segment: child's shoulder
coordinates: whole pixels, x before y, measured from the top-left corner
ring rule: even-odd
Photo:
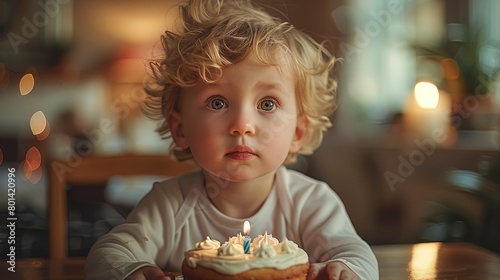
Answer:
[[[302,172],[292,169],[284,167],[280,171],[280,175],[278,175],[286,178],[284,178],[288,183],[288,185],[309,186],[322,185],[328,185],[324,182],[316,179],[309,176]]]
[[[313,178],[301,172],[284,168],[281,168],[278,173],[276,183],[280,204],[281,202],[286,210],[289,206],[297,211],[301,211],[305,209],[314,210],[323,207],[327,204],[331,207],[335,207],[342,204],[340,198],[332,188],[327,183]]]
[[[174,177],[166,178],[165,180],[161,181],[155,183],[153,188],[166,193],[179,192],[183,194],[183,196],[188,193],[197,188],[202,188],[203,184],[203,176],[201,170],[197,169],[196,170],[192,170],[182,174]]]
[[[319,192],[321,193],[326,192],[330,193],[333,192],[332,188],[326,183],[322,181],[313,178],[301,172],[291,169],[285,168],[281,168],[278,174],[278,182],[280,182],[292,193],[298,193],[303,194],[313,192]]]

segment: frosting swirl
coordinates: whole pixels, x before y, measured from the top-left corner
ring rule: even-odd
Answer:
[[[244,253],[244,249],[242,245],[234,243],[229,242],[225,242],[218,250],[218,255],[221,256],[234,256],[243,255]]]
[[[196,243],[196,247],[195,248],[199,250],[203,250],[218,249],[220,246],[220,242],[216,240],[212,240],[208,235],[205,240],[201,242]]]
[[[267,234],[267,231],[264,235],[260,235],[253,240],[252,243],[253,246],[258,248],[259,247],[263,244],[267,245],[272,246],[278,245],[279,243],[278,239],[274,238],[271,234]]]
[[[230,243],[242,245],[244,244],[244,238],[241,233],[238,233],[237,235],[230,238],[228,242]]]
[[[295,265],[308,263],[308,256],[306,252],[299,248],[297,244],[285,238],[281,243],[277,239],[266,233],[256,238],[251,245],[251,254],[245,254],[242,245],[244,238],[241,234],[230,238],[222,246],[206,246],[207,249],[202,249],[203,246],[197,244],[197,248],[185,252],[185,257],[188,265],[192,267],[201,266],[212,269],[226,275],[234,275],[251,269],[260,268],[273,268],[281,270]],[[206,245],[220,244],[217,240],[212,240],[207,237],[207,240],[198,243]]]
[[[274,248],[264,243],[262,243],[260,247],[257,249],[256,249],[254,253],[256,257],[261,258],[271,258],[276,256],[277,254]]]
[[[297,244],[292,241],[291,241],[286,238],[284,238],[284,239],[279,245],[279,247],[280,253],[285,254],[292,254],[296,252],[299,248]]]

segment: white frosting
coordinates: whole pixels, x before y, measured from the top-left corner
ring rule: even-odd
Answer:
[[[237,244],[243,245],[244,243],[244,238],[245,240],[244,235],[243,237],[241,233],[238,233],[236,236],[230,237],[228,242],[232,243]]]
[[[235,275],[254,268],[274,268],[282,270],[298,264],[304,264],[308,262],[308,257],[306,252],[299,248],[297,244],[285,238],[280,244],[277,239],[267,234],[258,237],[251,243],[251,254],[244,254],[243,247],[243,238],[240,234],[231,238],[221,246],[217,248],[206,249],[198,248],[185,252],[185,257],[189,266],[194,267],[198,265],[215,270],[223,274],[230,275]],[[219,242],[208,238],[204,241],[199,243],[206,243]]]
[[[220,247],[220,243],[219,241],[210,239],[211,238],[207,236],[206,240],[196,243],[196,249],[205,250],[213,249],[217,249]]]
[[[261,244],[265,244],[271,246],[275,246],[279,244],[279,240],[273,237],[272,236],[271,234],[267,234],[267,231],[264,235],[260,235],[254,239],[253,238],[252,244],[254,248],[257,248],[261,246]]]
[[[277,254],[275,250],[270,246],[263,243],[259,248],[254,251],[255,256],[259,258],[268,258],[275,257]]]
[[[218,255],[221,256],[234,256],[243,255],[244,253],[244,249],[242,245],[240,244],[233,243],[229,242],[225,242],[218,250]]]
[[[292,241],[289,241],[286,237],[279,245],[279,250],[281,254],[294,254],[299,248],[297,244]]]

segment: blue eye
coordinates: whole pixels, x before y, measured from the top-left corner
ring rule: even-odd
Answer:
[[[211,109],[214,110],[219,110],[229,107],[224,99],[215,97],[216,98],[213,98],[209,99],[206,106]]]
[[[274,111],[277,107],[277,105],[275,101],[271,99],[266,99],[262,101],[261,101],[259,105],[258,104],[258,109],[259,109],[270,112],[270,111]]]

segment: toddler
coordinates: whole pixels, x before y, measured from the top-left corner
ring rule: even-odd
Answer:
[[[149,64],[153,80],[145,87],[149,97],[146,103],[147,111],[151,116],[163,120],[158,132],[163,136],[172,138],[172,153],[180,161],[191,160],[200,169],[156,184],[128,216],[126,222],[116,227],[97,241],[89,254],[86,269],[86,279],[169,279],[167,271],[180,271],[185,252],[207,236],[219,240],[226,240],[242,230],[243,221],[249,220],[255,235],[267,232],[280,239],[287,238],[295,242],[309,254],[311,265],[307,279],[378,279],[377,262],[371,249],[357,234],[340,199],[328,185],[285,167],[294,162],[298,154],[311,154],[321,143],[324,131],[331,125],[328,116],[334,111],[336,82],[330,74],[336,60],[323,46],[288,23],[276,19],[246,0],[191,0],[181,6],[181,22],[176,32],[168,32],[161,38],[165,57]]]

